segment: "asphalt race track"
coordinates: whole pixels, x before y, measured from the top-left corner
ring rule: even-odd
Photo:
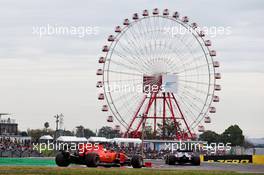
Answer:
[[[232,171],[242,173],[264,173],[264,165],[245,164],[225,163],[212,163],[202,162],[200,166],[193,166],[188,164],[184,165],[166,165],[163,160],[157,159],[159,160],[145,160],[145,162],[152,162],[152,168],[162,169],[166,169],[185,170],[213,170]],[[79,166],[86,168],[86,166],[82,165],[72,165],[70,166],[77,167],[75,166],[81,167]],[[126,167],[129,168],[133,168],[131,167]]]
[[[204,162],[199,166],[194,166],[186,164],[187,165],[166,165],[163,160],[145,160],[146,162],[148,161],[152,162],[152,167],[155,168],[176,169],[175,170],[179,169],[180,170],[218,170],[233,171],[243,173],[264,173],[264,165],[245,164],[226,163],[208,163]]]

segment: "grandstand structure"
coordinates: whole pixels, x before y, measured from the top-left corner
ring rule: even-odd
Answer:
[[[6,118],[2,118],[2,116],[7,116],[5,115],[9,116],[11,114],[5,113],[0,113],[0,135],[5,135],[9,136],[12,135],[17,135],[18,133],[18,124],[14,121],[16,120],[9,118],[11,117]]]
[[[11,114],[7,113],[0,113],[0,157],[28,157],[32,156],[39,157],[39,153],[36,152],[31,149],[31,137],[19,135],[18,128],[18,124],[14,119],[10,118]],[[8,116],[6,117],[4,119],[4,116]]]

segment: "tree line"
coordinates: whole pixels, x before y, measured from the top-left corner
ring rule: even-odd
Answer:
[[[61,130],[59,131],[61,135],[66,136],[72,136],[83,137],[87,138],[95,136],[101,137],[112,138],[117,137],[121,137],[121,133],[120,132],[113,129],[112,127],[106,126],[101,127],[98,131],[94,131],[81,125],[79,126],[77,126],[75,130]],[[23,136],[30,136],[33,142],[38,142],[40,137],[44,135],[49,135],[54,137],[56,132],[55,130],[50,128],[49,126],[50,126],[48,122],[45,122],[44,125],[45,126],[41,129],[29,129],[26,131],[24,131],[20,132],[20,135]]]
[[[220,133],[220,134],[210,130],[206,131],[199,136],[199,140],[203,141],[207,141],[209,144],[212,143],[231,143],[231,146],[239,146],[250,147],[254,146],[250,142],[246,140],[244,134],[243,136],[243,132],[239,126],[235,124],[230,126],[226,129],[225,129],[223,133]]]
[[[232,146],[241,146],[250,147],[253,145],[246,141],[241,128],[237,125],[231,125],[222,133],[220,134],[210,130],[206,131],[199,135],[198,140],[202,141],[206,141],[210,144],[211,143],[231,143]],[[98,131],[94,131],[81,125],[76,127],[76,130],[64,130],[60,133],[65,136],[71,136],[84,137],[88,138],[93,136],[104,137],[109,138],[120,137],[123,135],[118,131],[114,130],[112,127],[106,126],[101,127]],[[164,138],[166,139],[175,138],[176,129],[173,122],[166,120],[164,128],[159,123],[155,134],[151,127],[146,124],[144,132],[144,139],[157,139]],[[44,135],[48,135],[55,136],[55,130],[49,128],[49,123],[45,121],[43,129],[28,129],[27,132],[22,132],[22,136],[31,136],[33,142],[37,142],[40,137]]]

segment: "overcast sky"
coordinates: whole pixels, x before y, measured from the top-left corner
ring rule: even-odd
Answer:
[[[220,133],[231,124],[239,124],[247,137],[264,137],[264,102],[264,60],[263,56],[264,44],[264,1],[258,0],[238,1],[213,1],[209,0],[189,1],[165,0],[155,1],[151,0],[147,1],[137,0],[126,1],[122,0],[103,1],[49,0],[42,1],[36,0],[0,0],[0,112],[10,112],[19,124],[19,130],[42,127],[45,121],[50,122],[51,127],[55,127],[54,115],[58,113],[64,113],[64,128],[71,130],[79,124],[94,130],[106,124],[105,115],[100,111],[101,105],[97,100],[97,91],[95,85],[97,78],[95,73],[98,66],[97,62],[101,52],[101,48],[106,42],[106,37],[113,32],[115,26],[122,23],[123,18],[130,18],[134,12],[140,12],[144,9],[152,9],[156,7],[161,9],[168,8],[172,11],[178,11],[182,14],[189,16],[191,20],[196,22],[201,26],[216,26],[231,27],[231,35],[223,35],[211,36],[215,50],[217,50],[217,59],[221,64],[221,72],[223,77],[220,83],[224,89],[219,94],[221,101],[217,106],[217,113],[212,116],[212,124],[206,125],[206,129],[212,129]],[[69,26],[85,26],[92,27],[96,32],[81,38],[76,35],[62,35],[40,36],[32,31],[38,27],[49,25]]]

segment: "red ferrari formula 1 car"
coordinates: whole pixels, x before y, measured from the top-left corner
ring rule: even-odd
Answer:
[[[143,159],[141,155],[137,154],[133,155],[130,159],[125,153],[116,151],[110,149],[106,149],[105,150],[104,145],[99,144],[101,145],[94,146],[91,148],[87,149],[86,145],[84,144],[80,149],[83,151],[78,151],[78,153],[72,154],[68,151],[60,151],[56,156],[55,161],[58,166],[65,167],[69,166],[71,163],[76,164],[80,164],[85,165],[88,167],[94,167],[101,166],[110,167],[131,166],[134,168],[142,168],[143,164]]]

